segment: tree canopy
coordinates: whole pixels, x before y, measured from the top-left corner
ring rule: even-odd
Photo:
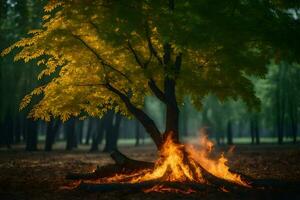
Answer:
[[[210,0],[189,1],[133,0],[97,0],[93,1],[67,0],[63,1],[51,0],[44,9],[43,25],[41,29],[30,31],[28,37],[17,42],[2,52],[3,56],[15,48],[21,48],[20,52],[15,56],[15,60],[35,60],[42,68],[38,78],[44,78],[46,83],[35,89],[22,100],[21,109],[29,104],[33,95],[42,95],[41,100],[35,105],[30,113],[31,118],[49,120],[51,116],[60,117],[65,120],[72,116],[101,116],[112,109],[125,115],[130,115],[133,109],[140,111],[143,105],[145,96],[153,94],[163,101],[167,92],[165,82],[166,78],[176,81],[176,99],[179,105],[183,102],[184,96],[190,96],[193,104],[201,108],[202,99],[210,92],[222,100],[230,98],[236,99],[240,98],[251,107],[259,105],[259,101],[255,94],[251,76],[263,77],[266,73],[266,63],[273,57],[279,60],[284,58],[291,61],[297,61],[299,53],[300,42],[296,38],[300,34],[298,12],[299,2],[288,3],[284,1],[242,0],[228,0],[224,1]]]

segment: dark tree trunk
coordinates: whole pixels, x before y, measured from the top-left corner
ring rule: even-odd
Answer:
[[[154,142],[159,150],[162,144],[162,139],[161,134],[153,120],[142,110],[136,107],[131,103],[130,98],[120,91],[114,87],[110,84],[106,84],[107,89],[119,96],[126,106],[129,112],[135,116],[137,120],[139,120],[144,127],[146,131],[147,131]]]
[[[278,144],[282,144],[283,143],[284,127],[285,106],[285,97],[284,92],[282,86],[283,78],[285,74],[285,70],[283,66],[281,65],[279,65],[279,76],[277,81],[276,90],[276,112],[277,130],[278,140]]]
[[[27,133],[28,131],[27,126],[27,122],[28,118],[27,120],[26,116],[25,116],[21,118],[21,126],[22,134],[23,142],[26,143]]]
[[[81,144],[83,143],[83,121],[80,120],[76,120],[76,134],[78,137],[78,143]]]
[[[298,133],[297,121],[293,121],[291,125],[292,127],[292,131],[293,143],[296,144],[297,140],[297,131]]]
[[[66,123],[65,129],[66,133],[66,150],[72,150],[75,146],[76,139],[75,134],[75,119],[72,118],[67,122]]]
[[[89,145],[89,142],[92,135],[93,127],[92,119],[91,118],[88,120],[87,131],[85,141],[85,145]]]
[[[14,133],[13,128],[14,130],[13,120],[12,116],[8,113],[5,115],[4,126],[4,142],[7,148],[11,148],[11,144],[13,143],[13,131]]]
[[[173,139],[175,142],[179,142],[179,109],[177,104],[176,95],[176,78],[180,70],[181,64],[181,57],[182,55],[180,54],[176,56],[176,60],[174,64],[170,65],[172,52],[172,48],[170,44],[166,43],[164,46],[164,52],[163,61],[165,73],[164,87],[166,110],[166,128],[164,136],[165,139],[169,134],[172,134]],[[172,74],[173,72],[173,77],[170,73]]]
[[[256,144],[260,144],[260,140],[259,127],[259,123],[257,117],[255,119],[255,124],[254,128],[255,134]]]
[[[99,144],[101,144],[103,139],[104,133],[104,127],[105,115],[102,119],[95,121],[94,125],[95,127],[94,126],[94,131],[93,136],[92,143],[90,151],[92,152],[94,151],[98,151],[99,149]]]
[[[26,122],[27,131],[26,138],[26,150],[29,151],[36,151],[37,149],[38,136],[37,131],[37,122],[29,119],[27,119]]]
[[[136,119],[135,124],[135,146],[139,146],[140,144],[140,137],[141,133],[139,123]]]
[[[45,146],[44,150],[47,151],[52,151],[52,147],[55,141],[56,136],[59,128],[60,126],[60,122],[58,120],[54,120],[47,123],[47,128],[46,137]]]
[[[114,114],[111,110],[108,114],[108,123],[106,127],[106,137],[105,146],[103,151],[105,152],[109,152],[113,151],[117,149],[117,142],[119,135],[119,129],[121,121],[121,117],[120,114]]]
[[[232,145],[233,144],[232,131],[232,122],[229,120],[227,124],[227,143],[228,145]]]
[[[21,124],[21,116],[17,116],[15,119],[14,134],[14,142],[15,144],[19,144],[21,141],[21,136],[22,132],[21,127],[22,129]]]
[[[251,140],[251,144],[254,144],[255,142],[255,135],[254,126],[254,122],[252,118],[250,120],[250,130]]]
[[[104,84],[107,89],[119,96],[122,101],[123,101],[129,112],[135,116],[137,120],[139,120],[149,134],[152,139],[156,145],[158,149],[160,149],[165,139],[168,135],[172,134],[173,140],[178,143],[179,139],[179,132],[178,128],[179,122],[179,109],[177,104],[175,87],[176,89],[176,80],[180,71],[181,65],[182,54],[180,53],[175,56],[170,43],[164,44],[164,54],[162,59],[158,54],[151,41],[151,37],[149,34],[149,27],[146,26],[146,35],[149,49],[159,63],[164,69],[164,92],[159,88],[152,77],[148,79],[148,86],[158,99],[165,103],[166,107],[166,126],[165,133],[162,138],[161,134],[153,120],[142,110],[136,107],[131,101],[129,96],[116,88],[114,86],[112,83],[108,83]],[[138,65],[144,70],[147,68],[147,64],[142,61],[132,47],[129,40],[128,44],[128,48],[132,53]],[[169,7],[170,11],[173,11],[175,7],[174,0],[169,0]],[[175,62],[172,63],[172,57],[176,57]]]
[[[298,123],[297,108],[297,102],[295,102],[294,97],[291,95],[289,95],[289,116],[291,124],[291,129],[293,141],[294,145],[297,141],[297,137],[298,127],[297,121]]]

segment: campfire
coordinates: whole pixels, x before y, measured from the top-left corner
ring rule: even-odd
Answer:
[[[170,191],[188,193],[213,187],[219,190],[226,192],[229,190],[239,188],[247,189],[251,188],[250,184],[239,174],[231,171],[227,165],[227,160],[223,154],[217,156],[211,156],[214,149],[213,141],[209,140],[207,135],[203,134],[200,136],[199,145],[186,145],[174,142],[172,138],[172,134],[169,133],[159,153],[158,160],[154,163],[133,160],[129,158],[117,151],[113,152],[111,156],[115,160],[116,164],[99,167],[92,173],[84,174],[69,174],[67,178],[72,179],[83,179],[86,181],[80,183],[78,188],[93,191],[107,191],[127,189],[137,190],[141,190],[145,192],[160,191],[158,192]]]

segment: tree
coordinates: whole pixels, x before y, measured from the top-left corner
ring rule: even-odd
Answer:
[[[94,124],[93,122],[94,129],[93,133],[92,144],[90,150],[91,152],[98,151],[99,149],[99,143],[100,145],[103,139],[105,128],[104,126],[107,122],[105,116],[100,120],[97,120],[93,119]]]
[[[299,99],[300,89],[299,78],[300,68],[299,64],[294,63],[290,64],[285,61],[280,62],[276,63],[274,59],[268,67],[269,71],[267,75],[265,80],[256,81],[256,88],[258,95],[264,103],[262,107],[262,113],[264,113],[266,120],[269,124],[269,125],[274,127],[273,129],[277,134],[279,144],[282,144],[285,133],[291,132],[291,135],[295,144],[297,137],[297,125],[299,120],[298,117],[300,109]],[[285,125],[289,125],[291,131],[287,130],[289,127]]]
[[[75,132],[75,119],[73,118],[71,119],[65,124],[64,129],[66,136],[66,150],[71,150],[75,147],[76,147],[77,140]]]
[[[113,113],[111,110],[109,113],[108,111],[108,119],[106,120],[109,120],[108,123],[104,124],[106,125],[105,145],[103,152],[110,152],[117,149],[117,142],[119,135],[119,129],[121,121],[121,115]]]
[[[196,107],[201,108],[201,101],[209,93],[216,95],[221,100],[242,98],[251,108],[257,106],[260,102],[255,95],[253,85],[249,78],[251,76],[263,76],[266,72],[265,64],[276,54],[277,58],[288,57],[291,61],[299,52],[299,40],[295,39],[299,34],[299,21],[291,13],[298,4],[288,4],[283,1],[260,1],[256,0],[234,1],[200,0],[202,1],[147,0],[137,1],[133,0],[113,1],[100,0],[90,1],[57,1],[53,0],[45,8],[45,15],[42,29],[31,31],[30,36],[17,42],[2,53],[6,54],[16,47],[23,49],[14,58],[26,62],[33,59],[38,60],[38,65],[44,66],[38,78],[49,76],[51,81],[37,88],[23,99],[21,109],[29,104],[33,95],[44,95],[31,111],[29,116],[36,119],[50,120],[50,116],[59,117],[63,120],[84,115],[103,116],[109,109],[127,116],[132,115],[139,120],[151,137],[159,149],[167,135],[171,133],[174,140],[178,142],[178,133],[179,109],[183,102],[185,96],[189,96]],[[154,94],[166,106],[166,124],[163,136],[154,122],[142,109],[145,96]]]
[[[45,145],[45,151],[52,151],[52,147],[55,141],[55,139],[57,135],[57,133],[60,127],[60,122],[57,120],[53,120],[48,123],[47,124],[46,136]]]
[[[22,64],[24,63],[12,63],[10,57],[0,59],[0,71],[1,87],[0,85],[1,100],[0,111],[1,109],[0,119],[1,131],[5,131],[8,125],[10,127],[4,135],[7,135],[9,140],[2,138],[0,140],[4,139],[11,144],[16,143],[20,143],[22,138],[24,140],[27,138],[26,133],[30,134],[29,137],[33,136],[35,139],[35,134],[28,133],[31,131],[32,123],[31,121],[26,119],[26,114],[24,113],[20,114],[18,108],[20,102],[24,95],[37,86],[36,81],[37,80],[30,78],[37,75],[37,69],[32,67],[32,63]],[[1,40],[0,49],[5,48],[8,44],[20,39],[25,36],[28,31],[29,27],[32,28],[39,26],[42,20],[40,14],[44,4],[44,0],[39,0],[35,1],[31,0],[12,0],[10,1],[1,1],[0,10],[1,14],[0,17],[0,33],[1,31],[0,40]],[[34,148],[28,147],[27,149],[36,149]],[[31,144],[27,140],[26,144]]]

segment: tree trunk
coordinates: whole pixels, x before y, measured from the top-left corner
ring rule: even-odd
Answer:
[[[26,150],[29,151],[36,151],[37,149],[38,136],[37,131],[37,123],[38,122],[27,119],[26,122],[27,127],[26,144]]]
[[[22,132],[21,127],[21,116],[17,116],[15,119],[14,134],[14,142],[15,144],[19,144],[21,141],[21,136]]]
[[[172,48],[170,44],[166,43],[164,46],[164,54],[163,59],[165,75],[164,79],[164,87],[166,110],[166,127],[164,137],[165,139],[170,134],[172,134],[172,137],[175,142],[179,142],[179,109],[177,104],[176,95],[176,78],[179,73],[181,65],[181,54],[177,55],[175,63],[170,65],[171,60]],[[174,72],[173,76],[169,74]]]
[[[67,139],[66,144],[66,150],[72,150],[75,146],[76,139],[75,136],[75,119],[71,118],[73,119],[69,119],[68,123],[67,121],[66,124],[65,128],[66,134],[66,141]]]
[[[121,121],[121,115],[119,114],[114,114],[111,110],[108,114],[108,125],[106,128],[106,137],[105,146],[103,152],[109,152],[113,151],[117,149],[117,142],[119,134],[119,129]]]
[[[251,144],[254,144],[255,142],[255,138],[254,127],[254,123],[252,117],[250,120],[250,130],[251,140]]]
[[[162,138],[161,134],[153,120],[142,110],[136,107],[131,101],[130,97],[126,94],[114,87],[113,83],[107,83],[103,84],[106,88],[117,95],[123,101],[129,112],[135,116],[137,120],[139,120],[149,134],[152,139],[156,145],[158,149],[160,149],[165,139],[170,134],[175,142],[179,142],[179,132],[178,128],[179,120],[179,109],[177,104],[176,95],[176,80],[179,74],[181,66],[182,54],[183,53],[179,53],[175,56],[170,43],[165,43],[163,49],[164,47],[164,54],[162,58],[158,55],[151,41],[151,36],[149,36],[149,28],[146,27],[146,35],[149,49],[159,63],[164,69],[164,92],[156,85],[155,80],[151,77],[148,81],[148,86],[158,99],[165,103],[166,107],[166,129]],[[128,41],[129,46],[129,50],[132,52],[138,65],[144,70],[148,67],[143,61],[142,63],[139,57],[134,50]],[[175,9],[174,0],[169,0],[169,8],[171,12]],[[175,62],[171,62],[173,57],[176,57]]]
[[[11,145],[13,141],[13,119],[12,117],[8,112],[5,116],[4,125],[5,129],[4,130],[4,142],[7,148],[11,148]]]
[[[94,151],[98,151],[99,149],[98,145],[102,143],[102,141],[104,133],[104,129],[105,115],[102,119],[98,120],[97,119],[97,123],[96,121],[94,125],[95,126],[92,143],[90,151],[92,152]]]
[[[298,124],[297,125],[298,120],[297,111],[297,102],[295,102],[295,101],[291,96],[293,95],[290,95],[289,98],[289,116],[291,123],[291,129],[293,141],[294,145],[295,144],[297,140]]]
[[[278,140],[278,144],[282,144],[283,143],[284,125],[285,107],[285,97],[284,92],[282,86],[283,78],[285,74],[285,69],[283,65],[279,65],[279,76],[277,80],[276,91],[276,110],[277,130]]]
[[[88,120],[87,131],[85,141],[85,145],[88,145],[92,134],[93,125],[92,124],[92,120],[90,117]]]
[[[232,133],[232,122],[229,120],[227,124],[227,143],[228,145],[232,145],[233,144]]]
[[[76,134],[78,137],[78,143],[81,144],[83,143],[83,121],[81,120],[76,120]]]
[[[257,116],[255,119],[255,125],[254,129],[255,133],[256,144],[260,144],[260,139],[259,128],[259,124]]]
[[[139,146],[140,144],[140,137],[141,133],[139,125],[139,123],[136,119],[135,124],[135,140],[136,138],[135,142],[135,146]]]
[[[47,151],[52,151],[52,147],[55,141],[56,136],[59,128],[60,126],[60,122],[57,120],[53,120],[47,123],[47,128],[46,137],[45,146],[44,150]]]

